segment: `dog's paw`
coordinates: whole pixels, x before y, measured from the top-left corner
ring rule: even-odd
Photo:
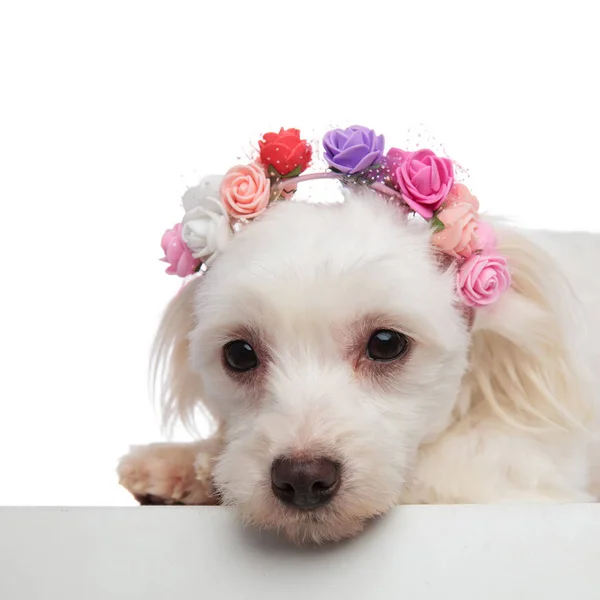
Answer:
[[[143,446],[132,447],[129,453],[122,458],[117,469],[120,484],[128,490],[141,505],[166,505],[210,505],[219,503],[213,489],[211,473],[213,456],[201,450],[197,444],[160,443]]]

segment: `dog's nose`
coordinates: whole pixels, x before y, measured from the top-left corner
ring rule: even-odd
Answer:
[[[271,471],[272,489],[275,496],[285,503],[303,509],[311,509],[325,504],[331,500],[338,490],[340,481],[339,465],[328,458],[319,458],[311,460],[297,460],[286,458],[279,458],[273,462]]]

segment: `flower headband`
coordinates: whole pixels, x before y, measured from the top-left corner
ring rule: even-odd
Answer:
[[[384,137],[363,126],[352,127],[331,130],[323,137],[324,157],[330,168],[325,171],[301,175],[311,164],[312,147],[295,128],[265,134],[259,142],[259,155],[255,162],[232,167],[224,176],[210,176],[202,179],[199,185],[188,190],[183,198],[184,219],[163,235],[162,246],[165,256],[161,260],[168,263],[167,273],[185,277],[206,269],[240,227],[257,218],[274,202],[291,198],[301,181],[338,178],[345,185],[364,185],[389,198],[407,211],[418,214],[431,224],[432,244],[457,263],[456,288],[461,301],[470,308],[493,304],[512,282],[505,257],[498,253],[494,231],[490,225],[479,220],[479,203],[466,186],[455,181],[453,164],[450,159],[438,156],[431,150],[421,149],[413,152],[391,147],[384,155]]]

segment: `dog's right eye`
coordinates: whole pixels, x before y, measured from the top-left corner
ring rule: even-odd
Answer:
[[[368,343],[366,352],[367,356],[370,360],[381,362],[390,362],[403,356],[408,348],[408,340],[404,335],[392,330],[378,330],[373,333]]]
[[[258,358],[254,350],[250,344],[243,340],[235,340],[225,345],[223,349],[223,353],[226,364],[233,370],[237,372],[245,372],[256,368],[259,364]]]

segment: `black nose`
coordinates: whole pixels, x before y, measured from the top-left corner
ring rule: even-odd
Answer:
[[[297,460],[286,458],[278,458],[273,463],[271,472],[272,488],[274,495],[285,503],[303,509],[311,509],[325,504],[331,500],[338,490],[340,481],[339,465],[328,458],[319,458],[311,460]]]

